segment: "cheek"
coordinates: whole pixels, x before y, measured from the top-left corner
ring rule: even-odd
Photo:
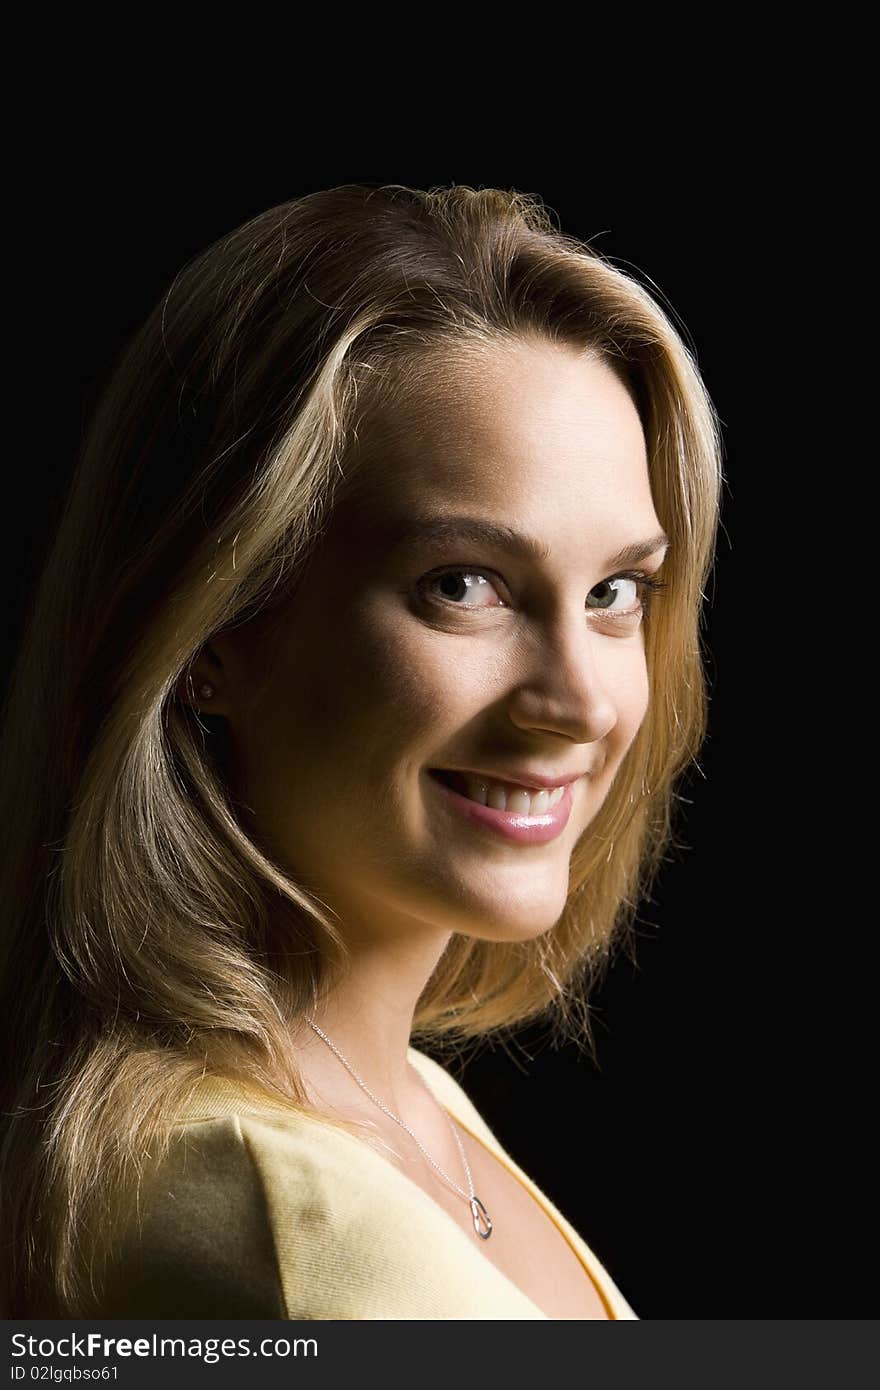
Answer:
[[[371,731],[372,741],[380,756],[384,750],[386,763],[408,757],[414,762],[422,762],[432,748],[462,726],[485,700],[485,684],[469,676],[467,665],[456,657],[455,642],[448,636],[404,625],[369,627],[362,635],[359,656],[361,679],[354,713],[354,726]]]
[[[650,697],[650,685],[644,649],[641,645],[633,649],[629,660],[621,663],[608,686],[617,711],[617,723],[609,741],[613,743],[615,756],[618,761],[629,747],[643,722],[648,709]]]
[[[253,737],[289,764],[305,760],[364,768],[377,776],[410,750],[415,762],[436,737],[461,721],[467,687],[449,650],[449,640],[362,613],[358,621],[319,636],[304,659],[300,643],[285,649],[278,661],[270,689],[260,707],[253,710],[250,725]]]

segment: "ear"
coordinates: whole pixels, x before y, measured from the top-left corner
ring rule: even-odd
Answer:
[[[210,645],[206,645],[178,678],[174,694],[178,700],[204,715],[228,715],[224,677],[222,664]]]

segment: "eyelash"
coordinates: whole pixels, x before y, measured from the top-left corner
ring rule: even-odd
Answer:
[[[601,609],[589,610],[613,619],[618,618],[630,618],[640,613],[648,614],[653,599],[659,592],[668,588],[668,584],[654,576],[638,571],[622,571],[599,583],[610,584],[619,579],[630,579],[637,582],[641,589],[640,607],[620,613]],[[449,574],[481,574],[493,579],[493,572],[477,566],[460,565],[458,566],[446,566],[430,572],[419,581],[418,588],[423,593],[429,584]],[[478,611],[448,599],[440,599],[441,603],[467,611]],[[428,595],[432,600],[436,601],[436,596]]]

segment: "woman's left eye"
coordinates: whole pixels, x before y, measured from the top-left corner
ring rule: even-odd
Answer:
[[[661,581],[643,573],[631,573],[618,575],[595,586],[588,596],[587,605],[588,610],[615,614],[619,613],[629,615],[647,608],[650,595],[664,587]],[[614,606],[614,600],[622,592],[626,595],[626,585],[631,585],[634,591],[632,602]],[[598,596],[598,602],[591,605],[589,600]]]

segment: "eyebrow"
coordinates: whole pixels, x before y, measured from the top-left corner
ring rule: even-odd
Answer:
[[[488,544],[506,549],[522,558],[545,563],[550,557],[550,548],[547,544],[507,526],[494,523],[476,517],[456,516],[417,516],[408,518],[393,537],[391,543],[396,548],[403,544],[464,541],[476,544]],[[652,537],[627,544],[606,561],[608,568],[615,568],[637,563],[670,544],[668,536],[662,531]]]

